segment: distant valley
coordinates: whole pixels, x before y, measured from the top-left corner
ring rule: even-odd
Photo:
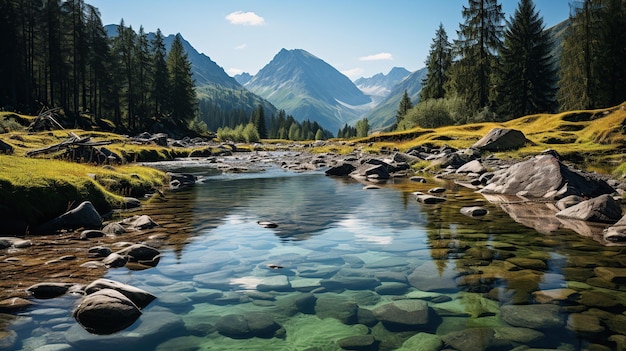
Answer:
[[[368,78],[362,78],[352,81],[322,59],[302,49],[280,50],[269,63],[253,76],[248,73],[244,73],[231,77],[207,55],[198,52],[190,43],[183,39],[183,46],[192,65],[192,71],[198,97],[203,103],[223,113],[229,113],[233,110],[241,110],[248,114],[260,105],[264,108],[267,117],[283,110],[300,122],[307,120],[316,122],[329,131],[335,133],[346,124],[353,125],[360,119],[367,118],[370,126],[370,131],[383,130],[395,124],[396,109],[405,90],[414,104],[418,102],[423,80],[428,72],[426,68],[411,72],[401,67],[394,67],[386,74],[380,73]],[[547,30],[558,40],[562,35],[562,23]],[[116,36],[116,25],[105,26],[109,36]],[[165,44],[168,51],[175,36],[169,34],[165,39]],[[149,33],[149,39],[154,38],[154,33]]]

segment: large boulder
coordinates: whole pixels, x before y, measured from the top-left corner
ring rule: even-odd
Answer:
[[[118,291],[111,289],[103,289],[89,295],[84,298],[73,312],[73,316],[79,324],[89,332],[94,334],[105,335],[111,334],[117,332],[126,328],[133,324],[141,314],[139,308],[129,299]]]
[[[329,169],[325,171],[325,175],[330,176],[347,176],[356,169],[356,167],[350,163],[342,163],[342,164],[332,167]]]
[[[494,176],[480,192],[484,194],[492,194],[515,195],[531,199],[558,200],[570,195],[576,195],[584,197],[594,197],[615,192],[616,191],[603,180],[580,174],[571,170],[552,155],[540,155],[528,160],[517,163],[508,168],[494,172]]]
[[[274,319],[271,315],[263,312],[253,312],[245,315],[233,314],[222,316],[217,322],[215,326],[219,333],[226,336],[237,339],[242,339],[255,337],[268,338],[282,335],[278,332],[282,327]]]
[[[75,208],[50,221],[43,224],[37,228],[36,232],[44,234],[48,234],[63,230],[72,230],[80,228],[95,229],[100,229],[102,225],[102,218],[98,212],[90,201],[85,201]]]
[[[562,218],[574,219],[586,221],[606,223],[614,223],[620,220],[622,213],[620,204],[614,200],[612,196],[606,194],[582,202],[576,205],[567,208],[555,214],[557,217]]]
[[[408,327],[416,327],[423,326],[429,323],[429,308],[426,301],[414,299],[410,299],[406,300],[399,300],[379,306],[372,310],[375,317],[380,321],[386,324]]]
[[[106,279],[99,279],[86,286],[84,291],[88,294],[92,294],[100,290],[109,289],[116,290],[131,300],[136,305],[140,308],[142,308],[146,306],[156,298],[154,295],[141,289],[115,281]]]
[[[512,150],[520,148],[524,146],[526,142],[526,137],[521,131],[513,129],[498,128],[494,128],[483,137],[470,147],[472,148],[487,151],[497,151]]]

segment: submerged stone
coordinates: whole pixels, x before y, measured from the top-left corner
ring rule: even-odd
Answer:
[[[430,310],[427,303],[421,300],[411,300],[398,300],[375,308],[372,312],[377,319],[384,323],[390,323],[394,325],[399,325],[411,327],[423,326],[429,323],[429,314]]]
[[[535,304],[533,305],[506,305],[501,307],[501,315],[504,321],[513,326],[523,327],[535,329],[542,329],[562,327],[565,323],[559,306],[550,304]]]

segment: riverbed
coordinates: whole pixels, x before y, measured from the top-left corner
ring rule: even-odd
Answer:
[[[474,191],[445,180],[429,178],[426,183],[411,182],[408,178],[397,178],[373,188],[349,178],[325,176],[322,171],[294,172],[268,164],[231,173],[198,162],[162,164],[167,170],[191,173],[200,178],[195,186],[169,192],[140,209],[161,226],[146,233],[135,233],[128,241],[155,239],[163,256],[156,267],[138,270],[121,267],[100,272],[105,278],[126,283],[154,294],[158,298],[145,308],[135,324],[122,332],[105,336],[88,334],[72,317],[71,311],[81,296],[73,295],[38,302],[12,319],[5,330],[15,338],[8,350],[378,350],[438,350],[443,348],[465,350],[530,348],[574,350],[593,349],[616,349],[626,344],[626,282],[612,281],[605,271],[626,268],[626,249],[619,247],[609,247],[565,229],[544,233],[515,222],[507,213]],[[251,325],[247,330],[232,330],[226,321],[249,321],[260,316],[275,328],[270,332],[257,334]],[[414,192],[425,192],[442,187],[445,202],[429,205],[417,202]],[[461,207],[482,206],[489,212],[484,216],[470,218],[460,213]],[[423,320],[403,319],[408,311],[388,312],[394,308],[406,307],[410,303],[411,313],[423,312]]]

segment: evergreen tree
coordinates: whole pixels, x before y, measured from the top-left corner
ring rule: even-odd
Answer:
[[[367,117],[356,122],[355,128],[356,130],[356,137],[367,137],[368,135],[370,126]]]
[[[154,76],[152,72],[150,46],[147,35],[141,25],[136,39],[135,50],[136,63],[137,61],[136,72],[137,83],[135,87],[137,99],[136,113],[138,118],[135,122],[135,125],[131,126],[131,129],[138,130],[144,130],[148,124],[147,120],[151,111],[148,93],[152,85],[151,82]]]
[[[599,25],[599,31],[596,42],[598,47],[594,64],[598,76],[597,81],[601,82],[601,86],[598,87],[597,94],[597,107],[603,107],[614,106],[626,101],[626,1],[622,0],[604,0]]]
[[[167,59],[167,63],[169,76],[169,82],[171,90],[170,110],[172,114],[173,122],[182,127],[195,116],[197,108],[196,95],[192,78],[191,68],[191,64],[183,47],[181,37],[179,33],[175,38],[170,49]]]
[[[396,113],[396,125],[399,126],[404,117],[408,111],[409,110],[413,107],[412,103],[408,95],[407,90],[405,90],[401,99],[399,103],[399,105],[398,109]]]
[[[502,44],[503,21],[504,17],[501,6],[497,0],[469,0],[469,7],[463,7],[462,15],[465,21],[457,32],[458,38],[455,42],[456,55],[460,58],[451,66],[450,88],[455,93],[465,99],[471,112],[476,112],[489,105],[492,82],[492,69],[497,63],[497,56]]]
[[[520,0],[514,15],[507,23],[503,48],[501,54],[501,65],[498,71],[498,83],[497,99],[499,111],[510,118],[514,118],[530,114],[545,112],[554,112],[556,108],[556,85],[558,78],[554,63],[550,55],[551,43],[544,29],[543,20],[536,11],[532,0]]]
[[[253,112],[253,116],[252,121],[257,130],[258,134],[261,139],[267,139],[268,135],[266,124],[265,115],[263,107],[260,105],[258,105],[257,109]]]
[[[164,115],[168,106],[169,88],[169,82],[166,59],[167,55],[163,36],[161,30],[158,28],[156,34],[151,44],[152,46],[152,56],[153,78],[151,81],[152,85],[150,90],[153,106],[153,114],[157,117]]]
[[[447,81],[447,71],[452,63],[452,50],[450,42],[449,44],[447,33],[441,23],[431,45],[429,55],[426,61],[426,66],[428,71],[426,77],[422,82],[422,89],[420,93],[420,102],[432,98],[436,99],[445,97],[445,88]]]

